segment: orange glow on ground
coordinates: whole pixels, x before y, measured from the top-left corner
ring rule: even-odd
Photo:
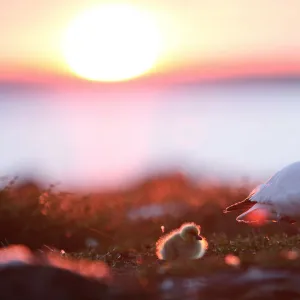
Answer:
[[[232,254],[229,254],[225,256],[225,263],[228,265],[232,266],[237,267],[239,266],[241,262],[239,257]]]

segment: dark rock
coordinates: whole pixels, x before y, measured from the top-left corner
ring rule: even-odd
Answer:
[[[100,300],[107,299],[108,286],[95,280],[89,279],[81,276],[70,271],[49,266],[41,266],[27,265],[13,266],[11,265],[0,269],[0,299],[3,300],[81,300]]]

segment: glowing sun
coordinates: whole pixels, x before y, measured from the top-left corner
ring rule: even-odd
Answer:
[[[127,80],[142,75],[154,67],[160,53],[161,40],[160,33],[154,18],[148,12],[140,10],[132,6],[124,4],[108,4],[94,7],[84,12],[72,21],[68,27],[63,37],[63,52],[67,63],[73,72],[80,77],[90,80],[97,81],[118,81]]]

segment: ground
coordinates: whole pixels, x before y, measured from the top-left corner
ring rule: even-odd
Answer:
[[[175,299],[179,294],[187,299],[186,295],[182,295],[186,285],[195,290],[198,296],[209,295],[214,299],[235,299],[232,291],[238,288],[239,299],[259,299],[256,294],[252,296],[248,283],[241,288],[241,281],[235,282],[235,278],[245,278],[243,284],[249,280],[262,278],[272,285],[267,291],[283,296],[273,291],[274,287],[284,290],[294,291],[290,299],[300,298],[299,284],[291,285],[300,273],[300,237],[297,224],[271,224],[258,228],[236,222],[237,213],[223,214],[223,209],[228,205],[245,198],[256,184],[246,181],[227,185],[217,182],[196,182],[179,173],[175,173],[146,179],[126,190],[106,191],[78,193],[61,191],[54,186],[45,187],[34,181],[8,180],[0,191],[0,234],[3,247],[13,244],[24,244],[33,251],[55,251],[64,259],[103,261],[109,268],[117,283],[124,288],[139,288],[141,293],[148,293],[148,299],[160,299],[149,295],[154,291],[160,291],[163,299]],[[164,234],[180,226],[184,222],[194,222],[201,225],[201,235],[207,239],[209,247],[203,258],[183,264],[159,261],[155,254],[155,243]],[[212,294],[220,292],[223,297]],[[255,284],[259,286],[262,280]]]
[[[120,249],[116,246],[106,253],[98,253],[97,250],[89,249],[85,251],[64,254],[68,257],[81,258],[92,260],[100,260],[106,262],[116,273],[131,272],[140,272],[152,274],[153,271],[172,274],[187,272],[191,275],[207,275],[213,273],[217,270],[227,270],[233,268],[247,268],[251,266],[268,267],[280,267],[284,266],[292,268],[296,268],[300,267],[300,234],[289,236],[285,234],[276,234],[267,236],[263,234],[250,234],[244,237],[238,236],[230,240],[225,234],[217,234],[208,240],[209,247],[203,258],[193,261],[189,265],[183,264],[170,263],[158,260],[155,254],[155,244],[149,245],[149,247],[143,251],[137,251],[134,249]]]

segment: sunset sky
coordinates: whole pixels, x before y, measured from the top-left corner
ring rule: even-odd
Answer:
[[[124,69],[149,63],[158,49],[154,65],[139,77],[116,84],[92,82],[78,77],[64,55],[65,31],[81,13],[100,4],[114,3],[114,1],[86,0],[11,0],[0,2],[0,135],[1,139],[0,158],[0,176],[20,174],[31,175],[52,181],[61,181],[72,187],[108,185],[118,186],[147,174],[172,167],[188,172],[210,176],[220,175],[224,179],[245,175],[265,179],[278,169],[300,158],[299,150],[300,72],[300,0],[136,0],[115,2],[129,4],[146,13],[155,25],[157,36],[151,38],[157,45],[149,45],[151,29],[144,34],[142,23],[123,24],[119,15],[109,21],[111,25],[107,28],[108,36],[118,36],[118,30],[129,26],[140,35],[136,40],[125,33],[120,34],[121,43],[107,52],[121,54],[127,52],[129,58],[123,59]],[[102,49],[101,41],[105,38],[106,28],[95,28],[90,41],[98,43],[97,47],[87,46],[81,40],[69,42],[69,55],[75,58],[76,63],[82,63],[87,59],[92,71],[97,71],[98,66],[93,60]],[[137,49],[143,49],[149,61],[139,61]],[[87,55],[77,56],[76,50],[86,47]],[[83,32],[81,38],[89,37],[90,32]],[[105,72],[111,72],[109,62]],[[108,59],[100,57],[104,65]],[[225,78],[234,78],[226,82]],[[214,80],[208,83],[204,79]]]
[[[252,74],[300,74],[300,40],[299,36],[300,24],[299,12],[300,4],[299,0],[291,0],[287,2],[280,0],[212,0],[208,1],[200,0],[190,0],[186,1],[178,0],[133,0],[116,2],[129,3],[151,13],[162,35],[162,50],[156,65],[151,71],[155,73],[166,73],[177,80],[195,79],[199,77],[234,76]],[[77,0],[53,1],[43,0],[36,1],[30,0],[1,1],[0,8],[0,18],[1,22],[0,33],[1,38],[0,67],[0,80],[41,80],[41,77],[52,78],[52,76],[69,74],[70,70],[63,56],[61,46],[63,33],[70,22],[80,13],[86,9],[100,3],[111,3],[115,1]]]

